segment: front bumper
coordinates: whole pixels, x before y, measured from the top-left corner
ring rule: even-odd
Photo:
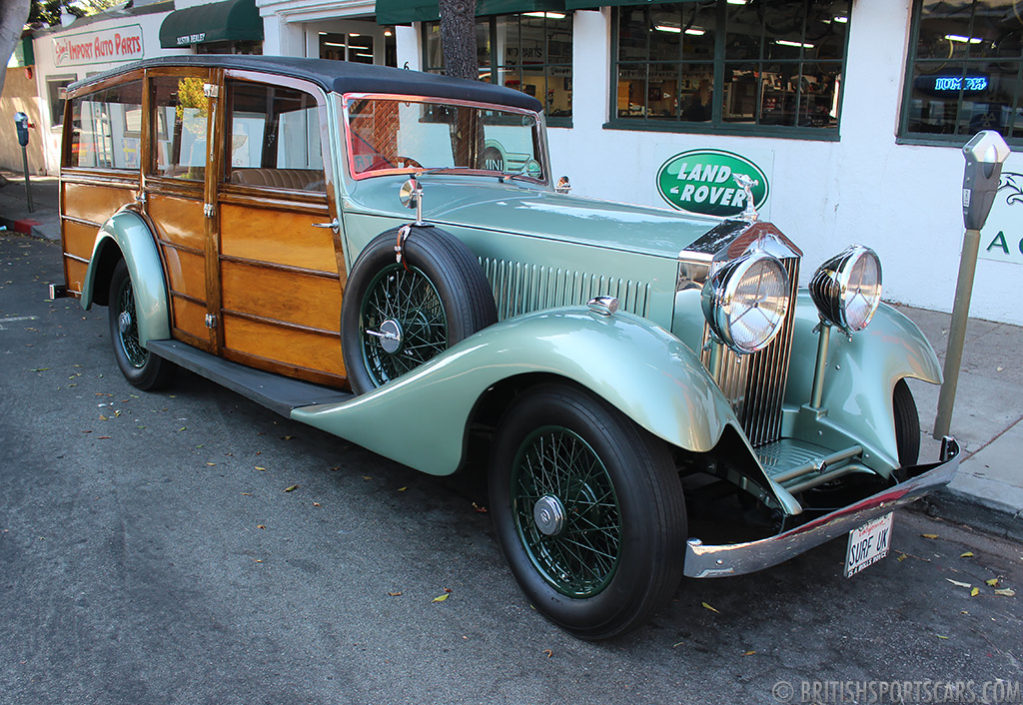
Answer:
[[[855,503],[785,532],[766,538],[743,543],[723,545],[704,545],[699,538],[688,539],[683,572],[688,577],[703,578],[745,574],[774,566],[853,529],[872,519],[913,501],[950,482],[960,464],[960,448],[954,438],[946,436],[941,443],[940,462],[910,467],[907,480]]]

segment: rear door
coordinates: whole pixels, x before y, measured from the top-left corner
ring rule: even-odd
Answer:
[[[216,183],[214,227],[217,231],[218,271],[220,290],[219,331],[222,356],[248,365],[322,384],[343,387],[346,383],[340,345],[340,311],[344,280],[344,267],[337,227],[329,227],[337,216],[332,187],[329,150],[324,149],[327,131],[325,97],[319,88],[303,81],[242,71],[227,71],[223,90],[224,122]]]

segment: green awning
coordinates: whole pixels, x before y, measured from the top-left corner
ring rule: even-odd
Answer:
[[[263,37],[263,23],[255,4],[255,0],[223,0],[225,1],[196,6],[174,11],[168,14],[161,25],[159,35],[161,48],[178,48],[196,44],[224,41],[261,41]]]
[[[565,0],[565,6],[567,10],[584,9],[594,9],[607,6],[616,7],[624,6],[662,4],[665,0]],[[672,0],[675,2],[692,2],[701,0]]]
[[[434,21],[439,20],[438,0],[376,0],[376,22],[381,25],[406,24],[411,22]],[[484,16],[546,11],[564,12],[566,8],[566,0],[477,0],[476,16]]]

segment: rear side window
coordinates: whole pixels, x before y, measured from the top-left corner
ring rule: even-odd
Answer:
[[[121,169],[138,169],[140,165],[142,81],[133,81],[72,99],[72,134],[69,153],[65,155],[64,164],[70,167]]]
[[[204,181],[207,153],[207,132],[209,113],[209,99],[205,95],[203,78],[194,77],[155,77],[151,81],[154,111],[152,129],[152,142],[155,153],[154,175],[193,181]]]
[[[225,179],[230,183],[258,187],[325,192],[320,128],[321,122],[321,109],[314,96],[296,89],[244,81],[228,81],[227,150],[225,161]]]

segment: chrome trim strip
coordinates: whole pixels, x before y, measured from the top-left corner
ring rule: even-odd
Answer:
[[[744,543],[721,545],[704,545],[699,538],[689,538],[684,559],[684,573],[687,577],[706,578],[745,574],[774,566],[853,529],[870,520],[911,502],[949,483],[959,466],[961,457],[960,447],[953,437],[945,437],[942,444],[941,462],[907,468],[911,479],[877,493],[847,507],[839,509],[796,528],[770,537]]]

